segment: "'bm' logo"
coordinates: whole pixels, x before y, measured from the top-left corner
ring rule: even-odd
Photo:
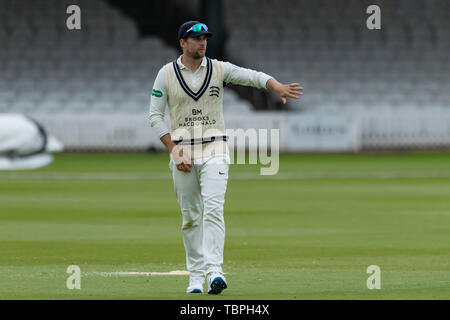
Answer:
[[[220,88],[216,86],[212,86],[208,89],[210,89],[209,93],[211,93],[208,95],[212,96],[216,96],[219,97]]]

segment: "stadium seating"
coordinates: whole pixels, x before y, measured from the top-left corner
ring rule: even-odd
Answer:
[[[300,82],[306,90],[301,100],[289,102],[292,107],[302,109],[340,108],[354,110],[382,105],[393,108],[438,106],[450,108],[448,91],[450,64],[450,2],[445,0],[425,1],[420,0],[376,1],[344,0],[282,0],[278,1],[260,0],[223,0],[225,22],[229,35],[225,50],[229,55],[238,57],[246,67],[265,71],[283,82]],[[90,112],[147,113],[152,85],[158,70],[165,63],[177,57],[179,53],[156,37],[141,37],[134,22],[106,1],[78,0],[0,0],[0,42],[4,44],[0,54],[0,112],[67,113]],[[239,98],[232,90],[225,90],[224,112],[251,112],[252,106]],[[82,9],[82,31],[70,31],[65,27],[66,9],[71,4],[78,4]],[[366,9],[369,4],[379,4],[382,8],[382,30],[367,30],[365,26]],[[180,5],[198,5],[198,1],[176,1]]]
[[[36,0],[0,0],[0,40],[4,47],[0,52],[0,112],[47,113],[55,114],[76,113],[137,113],[147,117],[151,89],[159,67],[180,55],[175,49],[169,47],[156,37],[140,38],[134,22],[104,0],[86,1]],[[82,10],[82,31],[69,31],[66,27],[66,8],[72,4],[78,4]],[[251,108],[248,103],[239,99],[234,92],[227,90],[225,94],[225,112],[239,110],[247,113]]]
[[[229,0],[224,2],[226,25],[230,34],[226,52],[236,55],[237,51],[241,60],[254,69],[263,70],[284,82],[300,82],[305,89],[305,95],[299,101],[290,101],[291,105],[303,109],[325,109],[335,106],[342,108],[366,107],[370,108],[374,105],[388,105],[393,108],[434,106],[439,105],[450,107],[447,98],[437,94],[445,91],[443,86],[449,82],[450,22],[450,1],[401,0],[397,1],[325,0],[284,0],[280,1],[256,0],[241,1]],[[367,30],[366,25],[366,8],[371,4],[378,4],[382,9],[382,30]]]

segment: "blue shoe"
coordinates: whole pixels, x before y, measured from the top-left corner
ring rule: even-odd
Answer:
[[[202,289],[196,288],[194,289],[193,289],[189,291],[189,288],[187,292],[190,293],[203,293]]]
[[[209,285],[208,294],[220,294],[223,290],[227,288],[226,278],[220,273],[214,272],[208,276],[208,283]]]

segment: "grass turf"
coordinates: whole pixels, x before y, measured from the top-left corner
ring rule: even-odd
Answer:
[[[220,296],[185,294],[188,276],[104,276],[98,272],[131,271],[160,271],[185,270],[185,257],[181,234],[181,217],[174,193],[166,154],[65,153],[56,156],[55,162],[49,167],[34,171],[0,172],[0,299],[379,299],[450,299],[450,153],[440,153],[332,155],[318,154],[287,154],[280,157],[280,178],[260,178],[257,165],[231,165],[225,207],[226,235],[224,265],[229,288]],[[79,265],[82,273],[80,290],[66,289],[67,267],[72,264]],[[378,265],[381,269],[381,290],[367,290],[368,265]],[[98,174],[113,174],[105,177]]]

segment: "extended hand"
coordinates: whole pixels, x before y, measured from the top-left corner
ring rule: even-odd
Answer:
[[[300,86],[299,83],[283,84],[272,78],[267,83],[267,88],[276,92],[280,97],[284,105],[285,103],[286,105],[287,99],[285,98],[293,98],[298,99],[300,95],[303,95],[303,87]]]

